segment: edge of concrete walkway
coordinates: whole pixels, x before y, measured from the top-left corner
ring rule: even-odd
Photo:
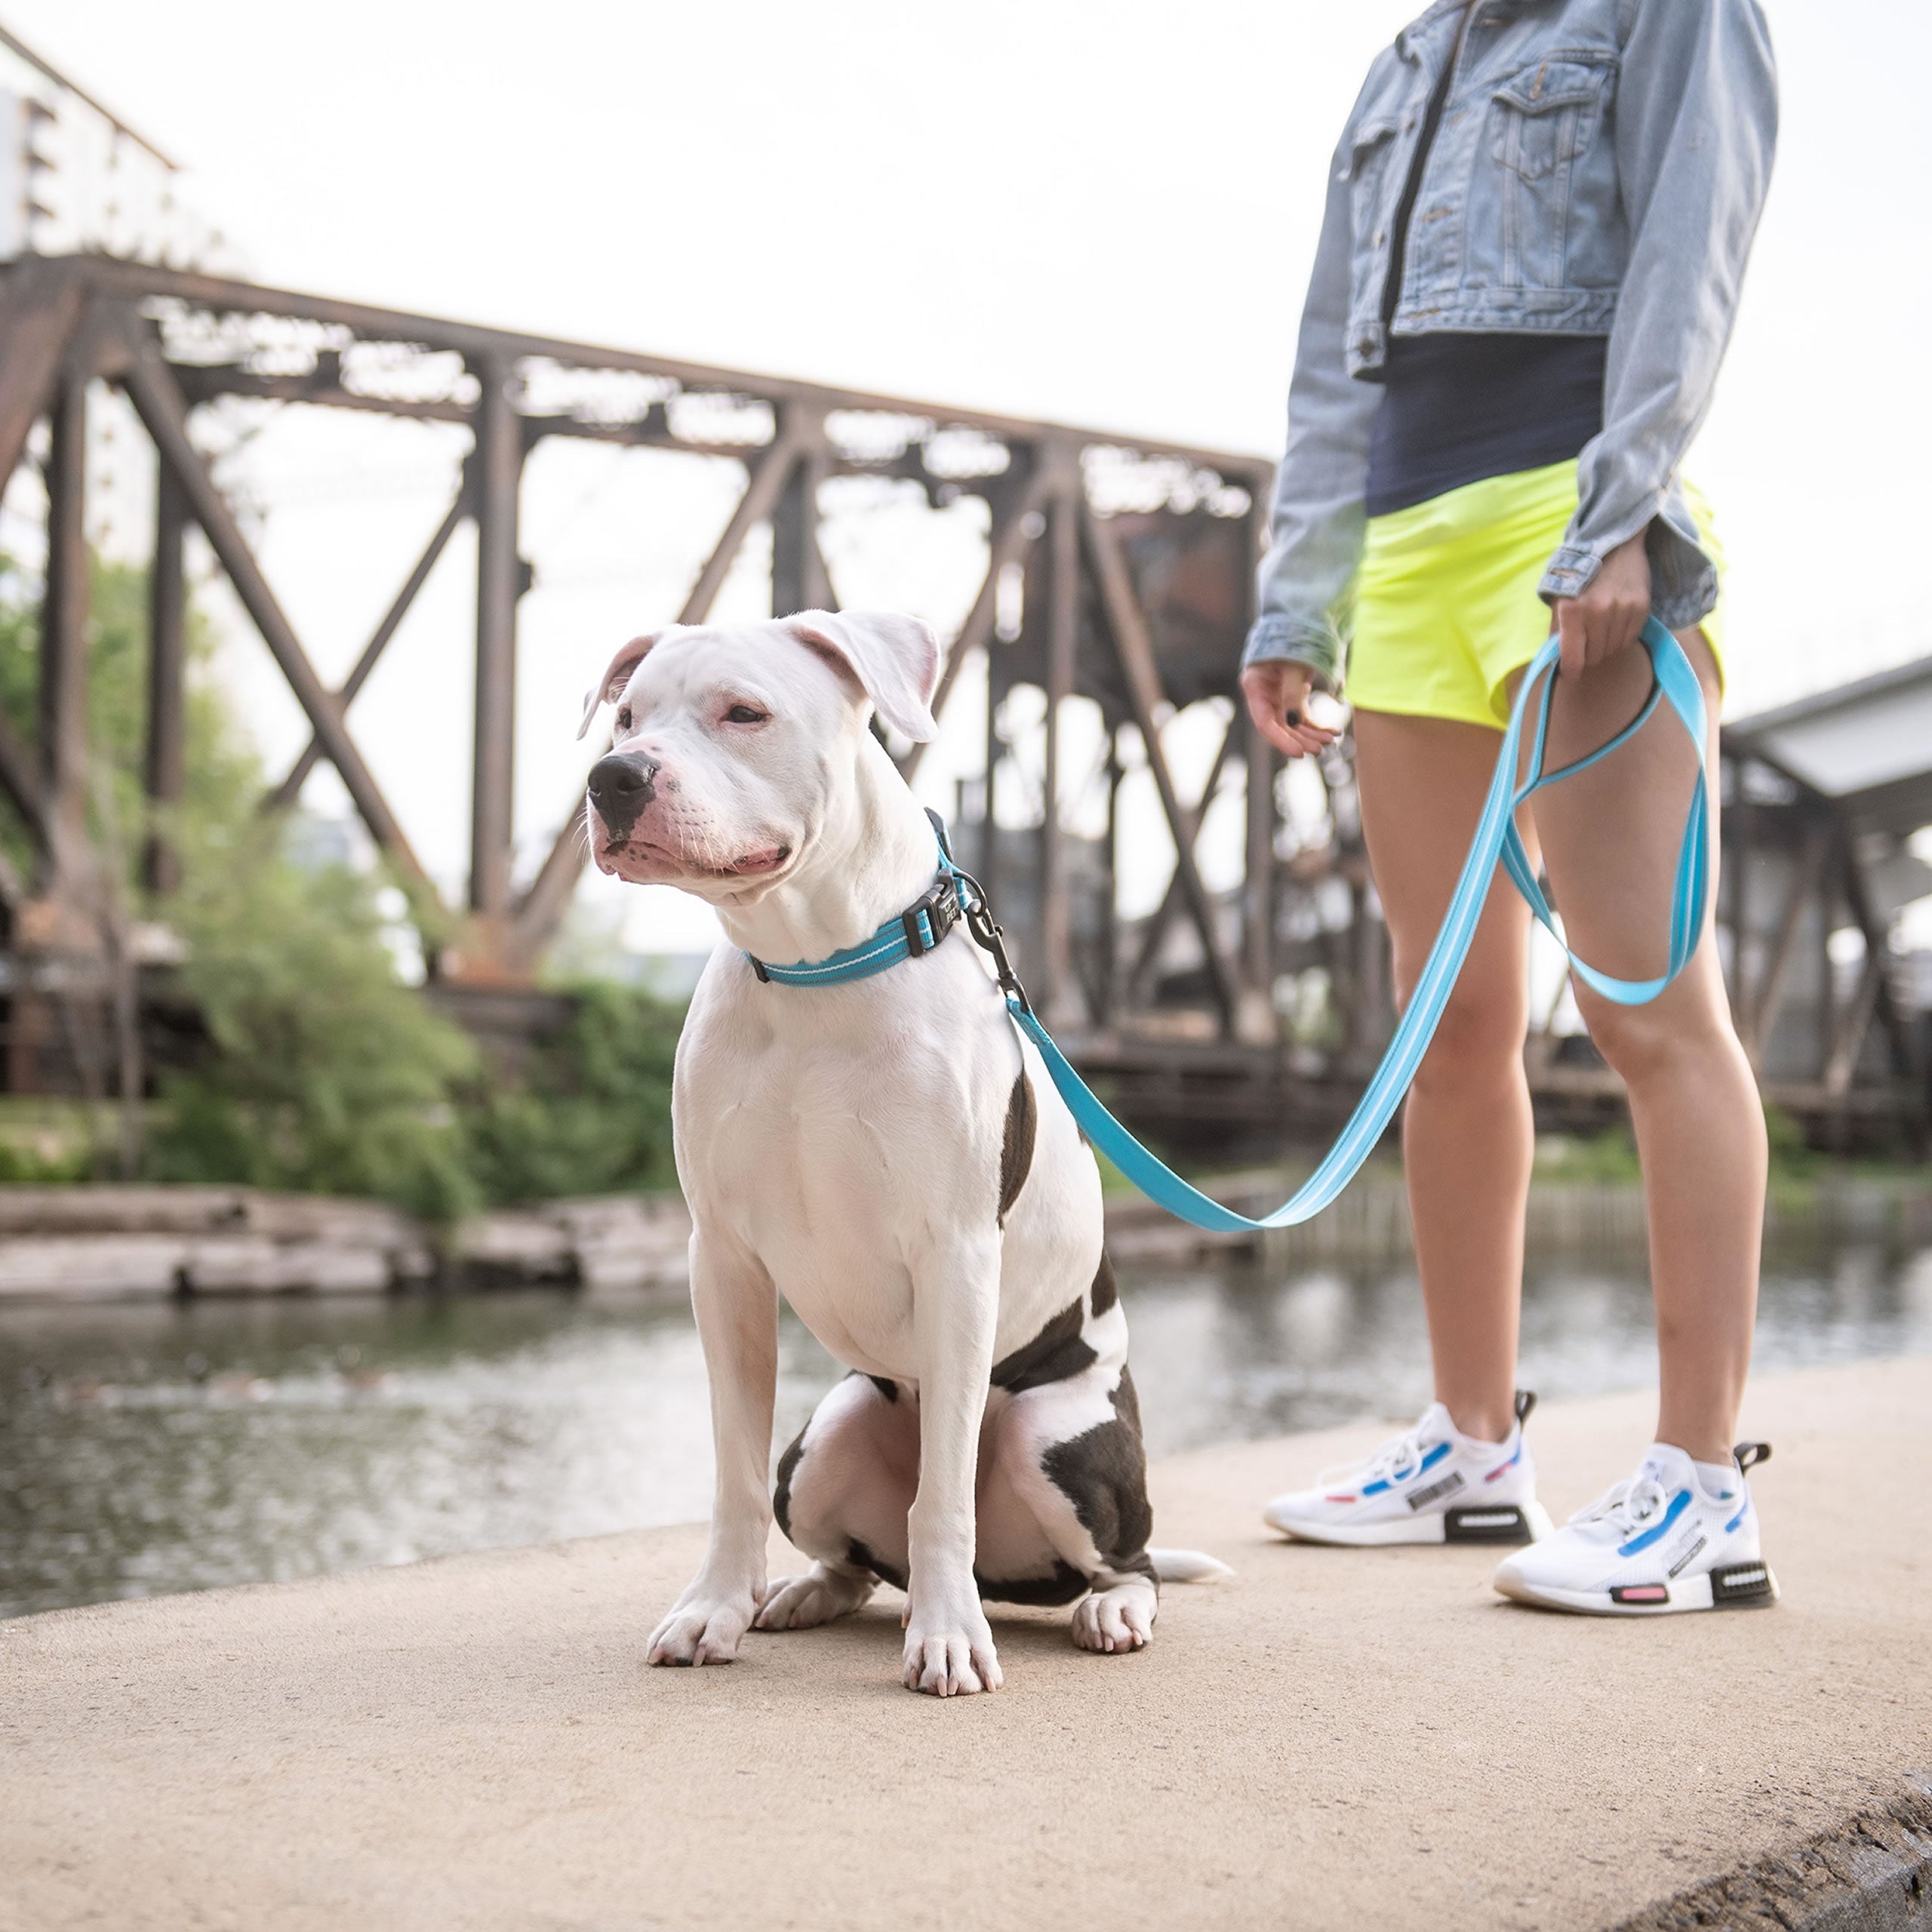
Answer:
[[[1623,1922],[1615,1932],[1694,1932],[1694,1928],[1722,1927],[1727,1932],[1932,1932],[1932,1770],[1908,1774],[1898,1795],[1884,1804],[1857,1811],[1839,1826],[1788,1853],[1772,1854],[1648,1908]]]

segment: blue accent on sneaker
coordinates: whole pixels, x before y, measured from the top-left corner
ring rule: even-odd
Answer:
[[[1396,1479],[1401,1481],[1407,1481],[1427,1471],[1449,1453],[1451,1445],[1446,1441],[1434,1446],[1423,1457],[1417,1469],[1410,1475]],[[1361,1493],[1364,1497],[1387,1491],[1392,1486],[1391,1481],[1385,1479],[1380,1479],[1364,1487]]]
[[[1690,1501],[1690,1492],[1686,1489],[1678,1491],[1672,1497],[1663,1521],[1620,1546],[1617,1554],[1626,1558],[1647,1549],[1663,1538]]]
[[[1745,1502],[1738,1512],[1725,1525],[1725,1534],[1728,1534],[1736,1531],[1748,1512],[1749,1506],[1748,1496]]]

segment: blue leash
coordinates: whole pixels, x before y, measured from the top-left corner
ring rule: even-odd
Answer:
[[[1504,867],[1536,918],[1563,946],[1573,971],[1602,997],[1629,1007],[1654,1001],[1690,961],[1702,934],[1709,888],[1709,807],[1704,770],[1707,724],[1703,694],[1688,659],[1673,635],[1652,617],[1641,634],[1654,672],[1651,694],[1634,721],[1592,754],[1552,772],[1543,769],[1559,648],[1552,635],[1532,659],[1518,693],[1478,826],[1449,908],[1417,986],[1379,1068],[1343,1131],[1315,1173],[1287,1204],[1260,1220],[1242,1216],[1192,1187],[1148,1150],[1115,1118],[1076,1072],[1030,1008],[977,883],[953,865],[940,829],[942,873],[932,891],[865,942],[820,961],[782,967],[751,961],[760,978],[788,984],[823,985],[866,977],[931,949],[949,931],[954,915],[938,908],[956,902],[975,940],[991,953],[1013,1021],[1035,1046],[1057,1090],[1091,1143],[1152,1201],[1195,1226],[1214,1232],[1250,1232],[1300,1224],[1334,1202],[1377,1145],[1420,1065],[1470,948],[1497,866]],[[1669,966],[1660,977],[1635,982],[1603,974],[1578,957],[1562,939],[1515,825],[1515,812],[1534,793],[1586,770],[1625,744],[1666,701],[1696,748],[1698,774],[1681,846],[1672,896]],[[1526,724],[1532,728],[1527,777],[1519,787],[1515,780]]]

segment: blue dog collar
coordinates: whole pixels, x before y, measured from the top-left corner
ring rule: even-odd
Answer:
[[[966,899],[962,875],[952,864],[942,822],[928,811],[938,844],[939,870],[933,884],[905,911],[881,924],[868,939],[817,961],[780,964],[764,961],[747,952],[745,955],[760,982],[790,986],[820,986],[844,983],[872,977],[906,960],[921,958],[940,945],[965,914]]]

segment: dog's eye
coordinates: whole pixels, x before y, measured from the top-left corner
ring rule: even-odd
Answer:
[[[629,707],[620,708],[617,715],[616,723],[618,731],[621,734],[628,734],[632,728],[632,714]]]
[[[748,725],[760,724],[766,721],[768,715],[750,705],[741,703],[732,705],[724,714],[724,721],[735,724]]]

